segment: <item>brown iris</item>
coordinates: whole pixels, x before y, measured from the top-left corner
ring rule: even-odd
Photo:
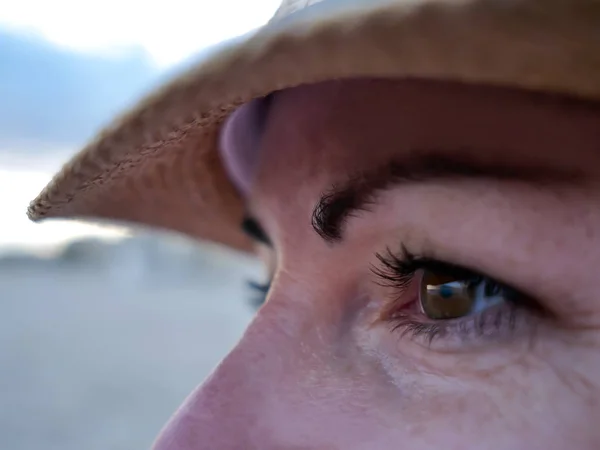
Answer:
[[[455,275],[444,274],[426,269],[422,271],[420,290],[420,306],[423,312],[429,319],[438,320],[454,319],[474,314],[503,300],[502,289],[481,278],[471,279],[460,278]]]

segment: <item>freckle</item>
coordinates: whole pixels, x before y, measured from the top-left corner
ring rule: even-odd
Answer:
[[[424,423],[420,422],[420,423],[411,424],[410,428],[408,432],[411,437],[418,437],[426,435],[427,431],[426,427]]]
[[[585,224],[585,235],[586,239],[590,240],[594,240],[595,236],[596,228],[589,222]]]
[[[456,401],[455,405],[457,414],[460,414],[466,411],[468,411],[469,407],[468,403],[465,398],[461,397],[459,397]]]
[[[478,373],[478,378],[480,378],[484,380],[488,380],[494,376],[496,372],[492,371],[487,370],[489,371],[482,371]]]

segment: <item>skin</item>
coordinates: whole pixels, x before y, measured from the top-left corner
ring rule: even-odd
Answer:
[[[277,93],[271,100],[267,119],[250,139],[246,118],[240,126],[251,145],[238,145],[223,151],[231,176],[247,199],[248,211],[261,223],[273,246],[259,246],[274,277],[267,299],[239,343],[175,414],[156,441],[156,450],[255,449],[595,449],[600,446],[600,296],[596,285],[600,260],[600,105],[505,89],[427,81],[351,80],[304,86]],[[486,336],[452,333],[430,340],[395,327],[389,313],[416,303],[415,287],[403,291],[382,284],[372,269],[379,264],[375,254],[404,245],[412,253],[460,265],[507,284],[534,298],[545,314],[519,308],[513,325],[490,329]],[[460,155],[465,160],[497,167],[526,167],[531,174],[568,174],[535,181],[457,177],[435,178],[399,184],[377,194],[368,210],[357,212],[345,222],[341,240],[327,242],[311,226],[312,213],[322,194],[352,176],[431,149],[439,155]],[[236,134],[234,119],[227,132]],[[415,312],[417,320],[428,320]]]

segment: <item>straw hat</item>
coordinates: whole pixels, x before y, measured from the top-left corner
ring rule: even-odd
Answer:
[[[196,238],[216,241],[241,249],[250,249],[251,245],[240,229],[243,212],[242,202],[225,174],[217,149],[219,130],[225,118],[241,104],[280,89],[331,79],[365,77],[438,79],[557,92],[600,101],[600,0],[285,0],[268,25],[243,39],[220,49],[143,101],[131,111],[119,118],[70,161],[30,205],[27,215],[35,221],[47,218],[100,219],[139,224],[177,231]]]

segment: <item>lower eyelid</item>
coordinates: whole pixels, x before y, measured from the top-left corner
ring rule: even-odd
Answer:
[[[458,319],[434,321],[424,319],[416,314],[408,312],[398,314],[387,322],[391,332],[396,333],[404,340],[410,340],[431,350],[456,352],[472,350],[476,348],[497,344],[502,344],[514,340],[527,339],[535,334],[535,329],[542,319],[524,308],[520,308],[509,304],[504,304],[490,309],[478,314]]]

